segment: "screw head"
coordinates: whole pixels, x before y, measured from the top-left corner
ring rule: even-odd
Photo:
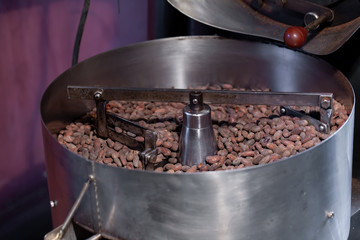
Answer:
[[[330,219],[334,218],[335,214],[334,212],[330,211],[331,212],[327,212],[326,214],[329,219]]]
[[[331,103],[329,98],[323,98],[321,101],[321,107],[325,109],[328,109],[330,107],[330,103]]]
[[[102,97],[102,92],[100,91],[96,91],[94,94],[94,99],[96,100],[100,100]]]
[[[321,132],[325,132],[326,128],[323,124],[320,124],[319,127],[319,131]]]
[[[95,180],[95,176],[91,174],[89,176],[90,181],[91,181]]]
[[[286,115],[286,109],[283,107],[280,108],[280,113],[284,115],[285,113]]]

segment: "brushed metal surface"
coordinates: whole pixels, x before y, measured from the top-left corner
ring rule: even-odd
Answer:
[[[195,20],[213,27],[233,32],[270,39],[282,42],[286,29],[292,26],[303,26],[303,17],[296,17],[297,13],[286,10],[278,9],[270,5],[257,10],[251,6],[250,2],[256,5],[257,1],[247,0],[224,0],[220,1],[216,0],[168,0],[169,3],[185,15]],[[359,0],[347,0],[331,5],[331,9],[335,11],[335,20],[316,31],[311,32],[306,43],[301,49],[306,52],[318,55],[327,55],[339,49],[360,27],[360,15],[358,10],[360,6]],[[320,1],[308,1],[314,3],[326,5],[326,2]]]
[[[310,240],[347,239],[350,226],[351,179],[354,115],[354,96],[351,86],[343,74],[322,60],[297,52],[268,44],[223,39],[214,37],[181,37],[146,42],[104,53],[89,59],[66,71],[53,82],[43,95],[41,106],[46,161],[50,198],[58,201],[58,205],[51,209],[54,227],[62,223],[81,189],[89,174],[94,174],[97,187],[89,189],[75,216],[75,221],[86,228],[114,238],[139,239],[262,239],[276,240],[283,239]],[[92,163],[62,147],[52,135],[69,121],[73,120],[95,105],[90,101],[72,101],[67,98],[67,85],[96,85],[138,87],[167,87],[184,88],[188,86],[202,85],[209,83],[222,82],[231,83],[236,86],[257,88],[268,87],[275,91],[333,92],[335,99],[340,99],[351,112],[349,119],[335,134],[315,147],[289,158],[271,164],[238,170],[187,174],[171,174],[123,169]],[[327,212],[335,212],[334,218],[327,218]]]
[[[197,165],[201,163],[204,164],[206,157],[216,154],[217,150],[217,144],[212,125],[211,114],[211,109],[209,105],[204,104],[204,109],[198,111],[192,110],[190,105],[187,105],[183,110],[183,121],[181,133],[179,139],[179,159],[182,164],[190,166]]]

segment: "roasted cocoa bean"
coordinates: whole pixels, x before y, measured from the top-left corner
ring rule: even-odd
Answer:
[[[146,170],[174,172],[174,173],[216,170],[216,171],[247,167],[253,165],[269,163],[298,153],[314,146],[335,132],[348,119],[348,115],[344,107],[334,99],[330,134],[319,133],[307,120],[289,116],[279,116],[279,106],[251,105],[211,105],[213,121],[221,124],[213,124],[214,132],[217,139],[218,154],[206,157],[206,163],[198,166],[182,166],[178,161],[179,124],[182,120],[182,110],[185,104],[181,103],[141,102],[110,101],[106,110],[136,122],[140,125],[158,132],[158,139],[156,143],[158,152],[154,163],[150,163],[146,166]],[[130,169],[143,169],[142,163],[139,159],[139,153],[116,141],[109,139],[104,140],[96,136],[96,131],[92,127],[94,123],[83,123],[78,121],[70,124],[60,131],[57,137],[59,143],[85,158],[113,166],[124,167]],[[201,86],[202,89],[233,89],[233,85],[227,84],[213,85]],[[143,137],[135,135],[115,126],[115,132],[126,134],[133,137],[138,141],[143,142]],[[97,115],[92,110],[89,114],[93,119]],[[297,108],[309,112],[313,108]],[[164,162],[164,167],[156,167],[156,164]]]
[[[162,167],[158,167],[153,171],[158,172],[163,172],[163,168]]]
[[[205,159],[207,163],[212,164],[213,164],[219,161],[220,160],[220,156],[219,155],[215,155],[213,156],[207,156],[206,159]]]
[[[243,157],[253,157],[255,155],[254,151],[247,151],[243,152],[240,154],[242,158]]]
[[[197,166],[193,165],[195,166],[191,166],[186,172],[188,173],[192,173],[197,171]]]
[[[314,141],[312,140],[310,140],[302,144],[302,147],[306,148],[306,149],[314,146]]]
[[[241,161],[244,165],[248,167],[253,165],[251,158],[242,158],[242,161]]]

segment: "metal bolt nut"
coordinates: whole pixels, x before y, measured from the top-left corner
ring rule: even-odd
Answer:
[[[100,91],[96,91],[94,94],[94,99],[96,100],[100,100],[102,97],[102,92]]]
[[[321,101],[321,107],[325,109],[328,109],[330,107],[331,103],[330,99],[328,98],[323,98]]]

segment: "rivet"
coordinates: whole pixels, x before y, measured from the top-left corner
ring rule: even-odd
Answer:
[[[330,219],[334,218],[334,214],[335,216],[334,212],[331,211],[326,213],[328,218]]]
[[[286,114],[286,109],[283,107],[280,108],[280,113],[282,114]]]
[[[50,207],[52,208],[57,206],[58,202],[57,200],[50,200]]]
[[[96,100],[100,100],[102,96],[102,92],[100,91],[96,91],[94,94],[94,99]]]

